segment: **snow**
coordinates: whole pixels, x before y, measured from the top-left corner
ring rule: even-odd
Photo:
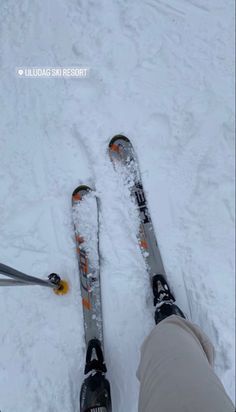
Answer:
[[[108,142],[113,135],[122,133],[130,138],[136,150],[150,210],[168,277],[180,305],[187,315],[209,335],[216,348],[216,371],[230,396],[234,399],[234,245],[234,97],[233,54],[234,2],[221,0],[130,0],[105,1],[77,0],[42,2],[4,0],[1,13],[1,96],[0,141],[1,163],[0,237],[1,261],[23,272],[44,278],[51,272],[57,272],[70,283],[70,294],[59,298],[49,289],[40,287],[0,288],[1,329],[0,334],[0,411],[5,412],[22,411],[27,412],[78,411],[80,386],[83,379],[84,357],[83,320],[71,208],[71,193],[80,182],[95,187],[100,201],[100,241],[105,350],[115,412],[137,411],[138,383],[135,375],[138,364],[140,344],[153,326],[153,310],[148,278],[135,234],[136,216],[126,190],[114,171],[106,151]],[[15,75],[15,67],[67,67],[82,66],[91,68],[89,77],[84,79],[20,78]]]
[[[99,267],[98,245],[97,241],[98,235],[98,218],[97,207],[96,192],[90,190],[80,201],[76,201],[72,207],[72,216],[75,227],[75,232],[77,236],[81,237],[81,241],[83,241],[83,249],[87,254],[90,258],[90,262],[91,266],[95,269]]]

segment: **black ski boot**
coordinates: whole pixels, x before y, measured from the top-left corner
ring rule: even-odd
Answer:
[[[175,303],[174,305],[175,299],[171,292],[168,284],[164,276],[160,275],[155,275],[153,278],[153,284],[154,304],[155,308],[156,306],[155,317],[155,323],[157,324],[164,319],[169,316],[173,315],[177,315],[185,318],[183,313]]]
[[[110,386],[108,381],[105,377],[101,372],[95,372],[94,374],[92,373],[85,379],[81,388],[80,397],[80,412],[111,412],[111,403]]]
[[[85,379],[82,385],[80,395],[80,412],[112,412],[110,386],[108,381],[105,376],[106,371],[107,371],[105,363],[102,349],[100,341],[97,339],[90,339],[88,346],[86,356],[85,375],[89,375]]]

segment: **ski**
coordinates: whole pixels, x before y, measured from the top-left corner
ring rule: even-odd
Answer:
[[[74,226],[76,246],[76,251],[79,265],[80,283],[83,311],[84,321],[84,330],[86,347],[85,378],[81,388],[80,397],[80,412],[111,412],[111,405],[110,386],[108,381],[105,376],[107,370],[104,357],[103,326],[101,295],[99,256],[99,250],[98,245],[99,241],[98,226],[98,204],[95,192],[89,186],[81,185],[75,189],[72,195],[72,214]]]
[[[150,276],[154,297],[154,307],[157,303],[157,284],[160,275],[166,278],[166,274],[158,244],[156,238],[155,233],[147,203],[140,172],[137,157],[133,147],[129,139],[122,135],[116,135],[111,140],[108,147],[109,155],[114,167],[114,169],[121,173],[130,191],[131,196],[138,210],[140,221],[140,227],[138,237],[139,244],[146,263],[146,266]]]

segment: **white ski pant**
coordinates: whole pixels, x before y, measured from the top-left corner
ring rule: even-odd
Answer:
[[[213,370],[214,350],[213,346],[205,334],[201,331],[199,327],[180,317],[172,315],[159,323],[152,331],[143,344],[141,350],[141,359],[137,374],[140,383],[139,412],[234,412],[235,408],[226,393],[223,386]]]

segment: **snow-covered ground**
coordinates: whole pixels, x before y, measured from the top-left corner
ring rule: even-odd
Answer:
[[[71,193],[78,183],[94,184],[101,202],[100,226],[101,274],[103,290],[104,331],[107,363],[112,390],[114,412],[137,412],[138,384],[135,374],[139,358],[140,344],[153,326],[151,294],[147,276],[134,232],[135,221],[126,192],[113,170],[106,152],[107,143],[114,134],[122,133],[131,138],[138,156],[143,180],[165,267],[179,304],[193,321],[200,325],[211,338],[216,348],[216,370],[230,396],[234,398],[234,113],[233,48],[234,0],[72,0],[47,2],[3,0],[1,6],[0,25],[1,29],[0,172],[1,186],[0,209],[0,237],[1,261],[29,274],[45,278],[50,272],[58,272],[70,282],[70,293],[63,297],[56,296],[48,289],[40,287],[1,288],[0,293],[0,412],[33,412],[78,411],[80,385],[83,378],[84,356],[83,321],[71,211]],[[84,79],[20,78],[15,75],[15,68],[22,67],[57,67],[80,66],[90,67],[90,76]]]

